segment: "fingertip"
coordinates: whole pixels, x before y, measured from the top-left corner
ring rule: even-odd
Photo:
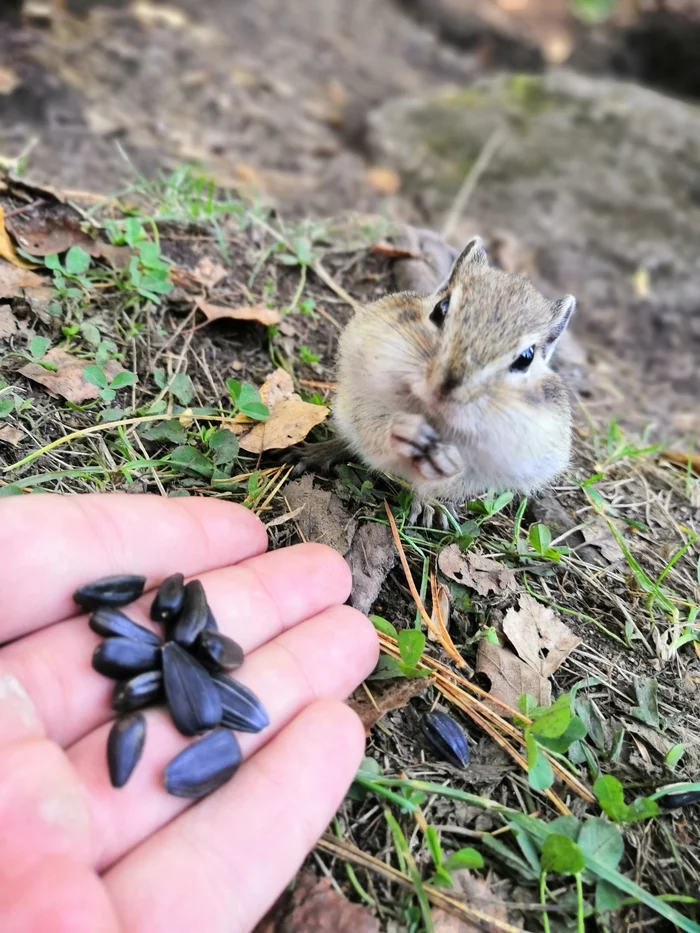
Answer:
[[[248,551],[252,554],[260,554],[266,551],[268,546],[268,536],[264,523],[252,511],[240,504],[225,500],[208,497],[178,497],[167,501],[176,503],[193,519],[204,526],[214,546],[223,551],[228,540],[245,538],[248,545]]]
[[[306,550],[311,560],[316,560],[331,580],[338,593],[338,602],[343,602],[347,600],[351,592],[352,586],[352,576],[349,565],[343,556],[333,548],[325,544],[314,542],[310,542],[297,546]]]
[[[313,703],[304,711],[305,729],[313,736],[319,750],[325,746],[326,760],[334,762],[334,769],[343,764],[347,772],[346,781],[351,781],[364,756],[366,739],[364,728],[358,714],[344,702],[333,699],[321,699]]]

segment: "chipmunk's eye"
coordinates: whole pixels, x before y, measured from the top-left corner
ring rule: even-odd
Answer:
[[[431,312],[430,319],[437,327],[441,327],[444,322],[446,316],[449,308],[450,300],[449,296],[440,301]]]
[[[511,371],[526,371],[533,361],[536,347],[533,345],[524,351],[523,351],[510,366]]]

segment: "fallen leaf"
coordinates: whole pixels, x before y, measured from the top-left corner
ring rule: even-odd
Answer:
[[[6,228],[24,251],[41,257],[54,253],[63,253],[73,246],[79,246],[91,255],[96,242],[80,227],[80,217],[65,205],[48,204],[43,211],[39,208],[6,219]]]
[[[693,453],[670,449],[660,452],[659,456],[664,459],[682,466],[687,469],[689,463],[691,470],[700,475],[700,453]]]
[[[224,319],[256,322],[266,326],[274,325],[280,323],[281,317],[279,310],[269,308],[262,304],[234,308],[230,308],[214,305],[201,299],[196,299],[197,308],[206,316],[208,322]]]
[[[9,95],[19,86],[21,82],[19,77],[14,70],[8,67],[0,67],[0,95]]]
[[[24,291],[24,296],[32,311],[44,324],[49,325],[52,319],[51,315],[49,311],[49,306],[56,301],[56,296],[54,290],[46,285],[39,287],[26,288]]]
[[[551,608],[543,605],[527,593],[519,597],[519,610],[511,608],[507,611],[502,625],[503,631],[515,649],[519,657],[537,673],[543,677],[550,677],[578,645],[582,642],[557,616]]]
[[[624,555],[622,550],[610,531],[607,525],[603,523],[600,519],[596,519],[592,524],[584,526],[581,530],[583,537],[588,544],[598,549],[606,560],[610,563],[615,563],[624,559]]]
[[[539,674],[510,651],[483,638],[478,644],[476,671],[486,675],[491,683],[490,695],[515,708],[521,695],[527,693],[534,697],[538,705],[547,706],[551,700],[551,685],[548,679]]]
[[[57,370],[53,372],[45,369],[37,363],[28,363],[18,371],[27,378],[44,386],[51,396],[59,396],[75,404],[79,404],[99,396],[99,389],[84,378],[84,371],[89,365],[94,365],[94,361],[79,359],[58,348],[53,348],[47,352],[43,359],[56,365]],[[118,362],[111,360],[102,367],[110,381],[124,369]]]
[[[205,256],[197,264],[194,269],[194,274],[206,288],[210,289],[215,287],[220,281],[226,277],[227,271],[224,267]]]
[[[413,678],[411,679],[396,679],[381,685],[372,685],[372,696],[375,702],[376,706],[370,700],[363,688],[359,688],[347,702],[350,707],[359,715],[368,736],[373,727],[386,713],[405,707],[410,700],[421,693],[428,686],[423,678]]]
[[[15,266],[27,270],[35,268],[35,266],[27,262],[19,256],[5,226],[4,209],[0,205],[0,257],[1,257]]]
[[[271,411],[279,401],[289,399],[295,396],[294,384],[291,376],[286,370],[280,367],[268,375],[260,388],[260,394],[261,400]]]
[[[371,166],[366,171],[366,179],[370,187],[377,193],[381,195],[394,195],[401,189],[401,177],[393,169],[381,166]]]
[[[13,447],[17,447],[23,438],[23,433],[12,425],[8,424],[0,427],[0,440],[13,446]]]
[[[371,253],[388,258],[399,259],[405,259],[409,258],[418,259],[422,258],[420,252],[401,247],[386,241],[377,241],[371,248]]]
[[[272,410],[268,420],[254,424],[249,431],[239,437],[241,448],[251,453],[259,453],[274,449],[283,449],[293,446],[303,440],[314,427],[322,423],[330,413],[328,407],[303,401],[299,397],[280,401]]]
[[[467,906],[501,925],[509,923],[506,907],[500,898],[491,891],[488,882],[472,875],[467,869],[451,872],[453,887],[445,892],[451,896],[463,901]],[[491,929],[495,930],[500,927],[488,925],[488,921],[458,917],[439,908],[435,908],[431,911],[435,933],[483,933],[484,930]],[[512,930],[518,927],[505,927]]]
[[[0,259],[0,298],[7,298],[16,297],[22,294],[22,288],[41,287],[46,286],[46,280],[27,268],[23,268]],[[4,227],[0,234],[1,241]]]
[[[131,14],[144,26],[166,26],[175,30],[186,28],[190,21],[185,12],[174,6],[163,4],[154,4],[145,0],[138,0],[131,6]]]
[[[438,565],[443,574],[456,582],[471,587],[480,595],[485,596],[492,592],[499,594],[506,592],[513,592],[517,590],[517,584],[514,572],[503,564],[477,553],[469,552],[463,553],[456,544],[451,544],[438,555]]]
[[[379,922],[369,908],[349,901],[334,889],[330,878],[325,877],[318,879],[312,872],[304,871],[297,878],[293,891],[284,893],[255,929],[253,933],[379,933]]]
[[[392,534],[388,526],[373,522],[366,522],[360,526],[353,539],[351,548],[347,558],[352,574],[352,606],[367,615],[379,594],[382,585],[395,563],[397,556]]]
[[[297,520],[305,540],[327,544],[345,556],[349,550],[357,525],[356,521],[345,508],[340,499],[333,492],[313,487],[313,475],[307,474],[299,480],[291,482],[285,487],[284,494],[292,510],[305,505]]]
[[[17,322],[9,305],[0,305],[0,339],[6,339],[16,333],[18,329]]]

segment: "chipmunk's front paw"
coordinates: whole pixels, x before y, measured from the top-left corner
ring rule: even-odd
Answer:
[[[460,473],[464,465],[460,452],[455,446],[441,441],[436,431],[425,420],[421,415],[402,413],[393,417],[390,428],[390,444],[393,451],[399,456],[409,461],[421,479],[430,481],[450,478]]]

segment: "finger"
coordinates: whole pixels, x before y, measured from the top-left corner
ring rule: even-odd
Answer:
[[[329,701],[312,704],[282,732],[239,770],[233,781],[165,827],[107,873],[105,880],[124,928],[133,933],[151,933],[155,930],[182,933],[198,929],[219,933],[248,933],[283,889],[334,815],[359,765],[364,747],[364,733],[357,715],[344,704]],[[153,896],[153,877],[159,880],[159,898]]]
[[[270,740],[308,704],[320,698],[344,699],[374,667],[378,653],[378,641],[371,623],[357,611],[345,606],[337,606],[294,628],[250,655],[235,678],[255,691],[270,716],[270,726],[257,735],[238,735],[244,757],[248,757]],[[96,867],[100,872],[183,810],[189,802],[169,795],[163,790],[163,771],[168,762],[191,742],[177,733],[165,711],[147,713],[147,739],[142,759],[128,784],[118,791],[110,786],[106,765],[106,745],[109,726],[101,727],[68,751],[69,757],[89,794],[93,818]]]
[[[31,871],[0,877],[0,903],[2,907],[2,933],[27,933],[34,930],[43,933],[119,933],[120,928],[104,885],[91,868],[66,856],[48,855],[38,861]]]
[[[116,933],[117,923],[103,887],[99,882],[92,866],[91,829],[87,798],[74,770],[59,747],[45,739],[43,726],[29,697],[17,680],[4,674],[0,679],[0,789],[0,909],[3,933],[24,933],[29,930],[41,930],[47,933]]]
[[[351,581],[349,568],[337,552],[323,545],[303,544],[257,556],[236,566],[217,570],[199,576],[222,631],[234,638],[247,653],[291,626],[347,598]],[[16,677],[23,685],[43,720],[50,738],[65,747],[113,717],[110,705],[114,682],[96,673],[91,666],[92,652],[101,639],[88,628],[86,615],[56,624],[6,646],[0,654],[0,669]],[[147,618],[152,596],[147,596],[127,609],[129,616],[141,624],[154,626]]]
[[[126,573],[146,575],[148,589],[176,570],[190,575],[230,564],[265,551],[267,544],[266,531],[258,518],[241,506],[210,498],[164,498],[150,495],[98,494],[67,496],[45,495],[5,499],[0,507],[0,553],[4,556],[0,568],[0,591],[3,595],[3,612],[0,621],[0,642],[7,641],[72,615],[77,611],[71,595],[79,586],[104,576]]]

